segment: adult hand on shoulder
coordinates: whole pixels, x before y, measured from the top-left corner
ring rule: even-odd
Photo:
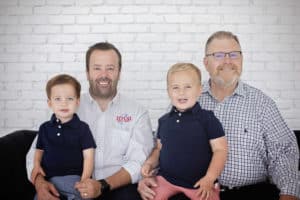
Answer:
[[[280,196],[279,200],[299,200],[297,197],[289,195],[280,195]]]
[[[40,200],[59,200],[59,194],[57,190],[56,189],[53,184],[45,180],[43,176],[40,174],[38,174],[35,180],[35,187],[37,194],[37,199]]]
[[[100,196],[101,194],[101,183],[96,180],[88,178],[89,179],[86,179],[76,183],[75,186],[75,187],[80,193],[83,199],[84,198],[95,198]]]
[[[147,200],[152,199],[155,197],[155,192],[150,188],[154,187],[157,187],[157,183],[156,182],[155,177],[148,177],[139,181],[138,186],[138,191],[140,194],[143,200]]]

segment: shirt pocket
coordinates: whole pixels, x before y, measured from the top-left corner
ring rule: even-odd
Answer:
[[[258,149],[262,148],[263,142],[264,141],[261,134],[261,131],[256,121],[254,119],[252,122],[248,123],[239,124],[235,130],[233,132],[230,138],[231,138],[230,144],[231,143],[238,148],[241,148],[245,150],[253,150],[257,151]]]
[[[130,133],[127,131],[119,129],[114,128],[111,130],[110,137],[110,142],[114,150],[113,151],[119,155],[125,155],[130,141]]]

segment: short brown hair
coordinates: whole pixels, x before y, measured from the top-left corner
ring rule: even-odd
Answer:
[[[192,70],[192,71],[196,72],[196,73],[198,77],[200,85],[201,83],[201,72],[199,68],[195,65],[191,63],[177,63],[173,65],[172,65],[168,71],[167,74],[167,83],[168,85],[169,77],[170,75],[175,72],[188,70]]]
[[[225,39],[223,38],[230,39],[234,39],[239,45],[240,46],[239,40],[238,37],[231,32],[227,31],[218,31],[214,33],[208,38],[208,39],[205,46],[205,54],[207,53],[208,47],[211,42],[215,39]]]
[[[78,98],[80,98],[81,85],[80,84],[75,78],[69,75],[65,74],[61,74],[53,77],[48,81],[46,87],[46,91],[48,99],[50,99],[51,95],[51,91],[52,87],[53,87],[57,85],[64,84],[69,84],[73,86],[75,90],[77,99]]]
[[[122,57],[120,51],[112,44],[108,42],[99,42],[101,43],[97,43],[90,47],[86,53],[86,70],[88,73],[89,69],[89,65],[90,57],[93,51],[98,50],[106,51],[111,50],[115,51],[118,57],[119,71],[121,71],[122,61]]]

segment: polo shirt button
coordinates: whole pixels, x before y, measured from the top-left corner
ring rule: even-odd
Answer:
[[[61,128],[61,125],[58,125],[58,128]]]
[[[183,114],[179,113],[178,116],[181,116]]]
[[[178,119],[175,121],[178,123],[181,121]]]
[[[59,119],[56,119],[56,122],[59,122]]]
[[[60,136],[60,133],[57,133],[57,136]]]

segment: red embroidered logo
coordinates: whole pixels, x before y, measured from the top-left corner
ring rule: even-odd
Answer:
[[[123,115],[116,116],[116,118],[117,122],[121,123],[126,122],[130,122],[132,119],[132,117],[127,114],[121,114]]]

